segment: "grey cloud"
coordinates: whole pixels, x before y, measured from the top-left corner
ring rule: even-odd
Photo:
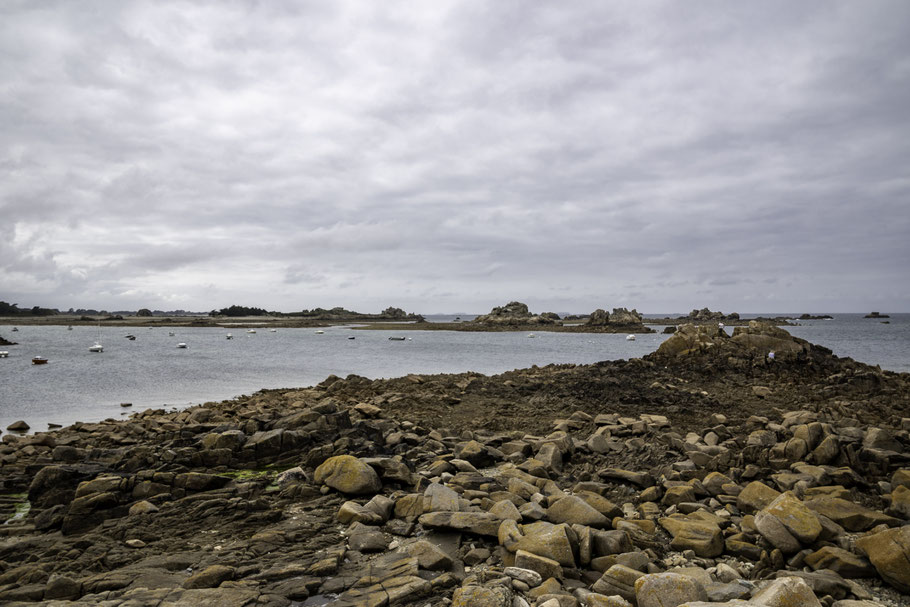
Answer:
[[[99,292],[114,300],[84,303],[114,309],[119,301],[202,309],[239,302],[276,309],[339,305],[364,309],[409,303],[424,312],[440,308],[481,311],[523,295],[537,308],[610,306],[616,299],[640,309],[710,307],[744,311],[751,304],[786,310],[801,301],[819,301],[831,309],[866,309],[865,292],[881,307],[907,309],[910,295],[889,285],[908,283],[908,193],[910,65],[910,7],[895,0],[868,6],[845,2],[680,5],[672,2],[579,3],[530,7],[513,2],[390,3],[153,3],[99,1],[86,5],[6,2],[0,9],[0,232],[0,296],[58,307]]]

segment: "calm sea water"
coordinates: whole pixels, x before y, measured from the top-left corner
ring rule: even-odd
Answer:
[[[0,326],[0,334],[20,345],[2,347],[10,356],[0,360],[0,429],[21,418],[35,430],[45,430],[48,422],[67,424],[121,416],[150,407],[177,407],[249,394],[263,388],[291,388],[312,385],[331,375],[356,374],[372,378],[401,376],[406,374],[476,371],[488,374],[549,363],[583,363],[642,356],[654,350],[667,336],[660,334],[640,335],[631,343],[622,335],[539,333],[531,340],[526,333],[478,333],[435,331],[356,331],[343,327],[330,328],[317,335],[313,329],[258,329],[256,334],[248,334],[242,329],[232,329],[234,340],[225,340],[226,329],[197,328],[167,329],[64,327],[21,326],[14,334],[9,326]],[[893,315],[888,326],[858,315],[836,315],[833,321],[802,321],[802,326],[787,329],[795,335],[829,347],[838,354],[896,371],[910,371],[910,314]],[[33,366],[30,359],[38,354],[49,359],[48,365]],[[92,354],[88,349],[100,337],[105,352]],[[119,407],[120,402],[134,403],[130,411]],[[124,338],[128,331],[138,336],[134,342]],[[389,341],[390,335],[409,338],[404,341]],[[176,349],[178,342],[186,342],[188,349]]]

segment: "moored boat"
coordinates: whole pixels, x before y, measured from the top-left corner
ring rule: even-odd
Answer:
[[[185,349],[187,348],[187,344],[182,342],[179,342],[176,347],[179,349]]]
[[[7,352],[9,351],[0,351],[0,358],[7,358],[9,353]]]
[[[635,341],[636,338],[634,334],[628,334],[626,338],[627,341]]]
[[[226,336],[227,341],[228,340],[232,340],[233,338],[232,334],[230,333],[229,332]]]
[[[98,353],[103,352],[103,345],[98,342],[97,341],[94,345],[89,348],[89,351],[92,352]]]
[[[36,356],[32,358],[32,364],[35,365],[39,365],[46,364],[48,363],[48,359],[40,356]]]
[[[392,336],[388,338],[388,339],[392,341],[405,341],[406,338],[401,336]]]

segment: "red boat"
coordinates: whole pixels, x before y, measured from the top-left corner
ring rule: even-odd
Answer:
[[[45,358],[40,356],[37,356],[32,358],[32,364],[37,365],[47,364],[49,360]]]

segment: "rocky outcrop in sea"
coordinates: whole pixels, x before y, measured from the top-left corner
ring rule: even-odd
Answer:
[[[6,605],[225,605],[229,606],[327,604],[347,606],[426,605],[521,607],[728,605],[859,607],[910,603],[910,377],[856,363],[760,322],[729,335],[712,327],[684,326],[651,356],[627,361],[535,367],[491,377],[473,373],[377,379],[330,377],[313,388],[271,391],[179,411],[146,410],[125,420],[85,423],[31,436],[4,435],[0,455],[0,508],[11,518],[0,529],[0,602]]]
[[[467,324],[503,326],[548,325],[554,325],[560,318],[554,313],[532,314],[526,304],[517,301],[513,301],[503,306],[493,308],[489,314],[478,316]]]
[[[636,328],[642,326],[642,316],[634,309],[630,311],[625,308],[613,308],[612,313],[609,313],[602,309],[595,310],[588,318],[585,325],[595,327],[629,327]]]

